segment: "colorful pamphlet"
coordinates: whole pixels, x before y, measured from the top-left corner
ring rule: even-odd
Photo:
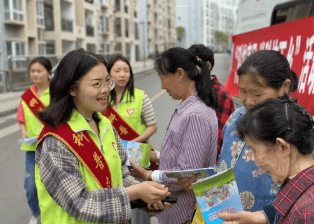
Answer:
[[[29,145],[30,145],[36,142],[38,137],[32,137],[34,138],[29,138],[21,139],[18,141],[20,145],[21,144],[25,143]]]
[[[219,224],[224,222],[224,220],[220,219],[219,216],[220,213],[227,213],[241,211],[243,210],[234,174],[232,169],[229,169],[226,171],[218,174],[208,178],[200,180],[193,184],[193,189],[196,196],[199,207],[206,224],[212,223]]]
[[[135,142],[130,141],[122,140],[123,145],[125,149],[128,153],[128,157],[126,165],[129,166],[131,166],[129,160],[131,158],[135,164],[136,164],[145,168],[148,168],[150,165],[150,155],[152,146],[151,144]]]
[[[193,175],[194,175],[198,178],[196,179],[201,179],[209,177],[213,175],[215,175],[214,168],[212,167],[208,167],[210,168],[204,168],[187,170],[175,171],[163,171],[163,172],[167,177],[172,178],[177,178],[190,177]]]

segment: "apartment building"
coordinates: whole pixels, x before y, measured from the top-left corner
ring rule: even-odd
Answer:
[[[176,42],[175,14],[175,0],[138,0],[139,8],[140,28],[140,37],[141,47],[140,45],[141,58],[154,55],[157,53],[161,53],[167,49],[175,46]]]
[[[0,71],[1,71],[5,69],[4,66],[4,57],[3,55],[5,51],[5,46],[4,29],[4,16],[1,16],[0,19]],[[0,12],[4,12],[4,7],[3,0],[0,0]]]
[[[219,1],[215,0],[202,0],[202,4],[200,8],[201,10],[200,14],[202,19],[201,24],[202,28],[201,29],[201,35],[202,39],[201,42],[206,46],[207,46],[213,50],[219,52],[224,52],[231,48],[231,35],[233,35],[236,18],[237,0],[223,0]],[[228,37],[225,41],[217,37],[217,32],[221,32]]]
[[[7,76],[5,69],[5,59],[4,55],[5,51],[5,47],[4,28],[4,16],[1,16],[0,19],[0,93],[2,93],[6,91],[6,85],[7,85],[5,77]],[[0,12],[4,12],[4,7],[3,0],[0,0]]]
[[[27,71],[27,66],[30,60],[37,56],[45,56],[50,58],[55,66],[65,54],[72,50],[80,48],[107,56],[119,53],[128,57],[131,62],[139,59],[138,11],[137,0],[0,0],[0,11],[4,13],[4,17],[0,19],[0,42],[5,43],[0,46],[0,69],[10,70],[10,84],[20,83],[25,85],[30,82]],[[1,49],[2,45],[6,49]]]
[[[114,52],[121,52],[125,56],[131,61],[139,60],[139,47],[140,39],[139,41],[138,18],[138,7],[137,0],[114,0],[114,37],[115,41],[114,46]]]
[[[194,44],[198,44],[202,41],[201,30],[201,25],[202,20],[201,11],[201,2],[199,1],[180,0],[176,0],[176,17],[175,26],[178,27],[183,27],[184,29],[184,34],[180,36],[178,36],[178,41],[177,39],[178,46],[185,48],[189,48],[190,46]]]

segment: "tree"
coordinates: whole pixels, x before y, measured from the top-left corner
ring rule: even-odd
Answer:
[[[217,31],[216,33],[216,37],[223,42],[225,42],[227,39],[227,35],[220,31]]]
[[[178,40],[181,41],[181,38],[185,35],[185,31],[184,27],[180,26],[178,27],[177,28]]]

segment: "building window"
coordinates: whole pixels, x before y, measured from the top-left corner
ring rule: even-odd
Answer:
[[[135,35],[135,39],[138,40],[139,40],[139,34],[138,23],[135,22],[134,25]]]
[[[84,0],[89,3],[93,3],[93,0]]]
[[[22,7],[22,0],[4,0],[4,7],[5,15],[5,19],[9,20],[13,20],[23,22],[24,19]]]
[[[38,41],[43,41],[43,36],[44,30],[39,28],[37,30],[38,37]]]
[[[45,27],[47,31],[53,31],[54,29],[54,22],[53,11],[53,7],[51,5],[45,4],[44,5],[44,12],[45,18],[44,23],[45,21]]]
[[[68,31],[73,32],[73,20],[72,18],[68,18],[64,16],[63,15],[61,20],[62,24],[62,31]]]
[[[130,58],[130,44],[128,43],[126,43],[126,56],[129,61]]]
[[[129,20],[125,18],[125,37],[129,37]]]
[[[105,32],[109,32],[109,18],[108,17],[104,17],[104,18]]]
[[[154,22],[156,25],[158,21],[157,20],[158,16],[157,18],[157,13],[154,13]]]
[[[94,36],[94,32],[93,17],[93,13],[90,11],[86,10],[85,12],[85,16],[86,30],[86,35],[89,36]]]
[[[103,16],[99,16],[98,27],[98,33],[103,33],[105,29],[104,28],[104,17]]]
[[[45,26],[44,15],[44,2],[40,1],[37,1],[36,4],[37,20],[37,24],[41,26]]]
[[[120,0],[115,0],[115,4],[114,5],[115,7],[114,8],[116,12],[120,11]]]
[[[11,65],[12,68],[14,69],[18,69],[25,68],[26,66],[26,58],[20,57],[15,57],[18,56],[25,56],[25,43],[23,42],[8,41],[6,42],[7,50],[7,56],[12,56]]]
[[[10,56],[21,56],[25,55],[25,43],[23,42],[8,41],[7,44],[7,55]]]
[[[116,43],[115,48],[115,52],[118,53],[122,51],[122,44],[123,43],[120,42]]]
[[[124,12],[128,14],[129,9],[129,5],[128,0],[124,0]]]
[[[115,28],[114,29],[115,34],[117,37],[121,37],[121,18],[115,18],[114,25]]]
[[[89,53],[90,52],[96,53],[96,48],[95,44],[86,44],[86,49]]]
[[[39,44],[38,47],[38,54],[41,55],[46,55],[46,45],[44,44]]]
[[[47,43],[46,46],[46,54],[53,55],[55,54],[55,45],[52,41],[52,43]]]

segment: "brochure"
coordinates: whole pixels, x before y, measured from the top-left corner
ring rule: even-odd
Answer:
[[[196,179],[201,179],[209,177],[213,175],[215,175],[214,168],[212,167],[208,167],[210,168],[190,169],[192,170],[173,171],[163,171],[163,172],[167,177],[172,178],[189,177],[190,177],[193,175],[194,175],[198,178]]]
[[[30,145],[36,142],[38,137],[35,137],[31,138],[27,138],[18,140],[19,144],[21,144],[25,143],[29,145]]]
[[[234,174],[232,169],[229,169],[226,171],[218,174],[208,178],[200,180],[193,184],[193,189],[196,196],[199,207],[206,224],[212,223],[219,224],[225,222],[217,216],[221,213],[227,213],[241,211],[243,210]]]
[[[148,168],[150,165],[150,155],[152,146],[151,144],[135,142],[130,141],[122,140],[123,145],[125,149],[128,153],[128,157],[126,165],[129,166],[131,166],[129,161],[130,157],[138,166],[143,166],[141,167]]]

